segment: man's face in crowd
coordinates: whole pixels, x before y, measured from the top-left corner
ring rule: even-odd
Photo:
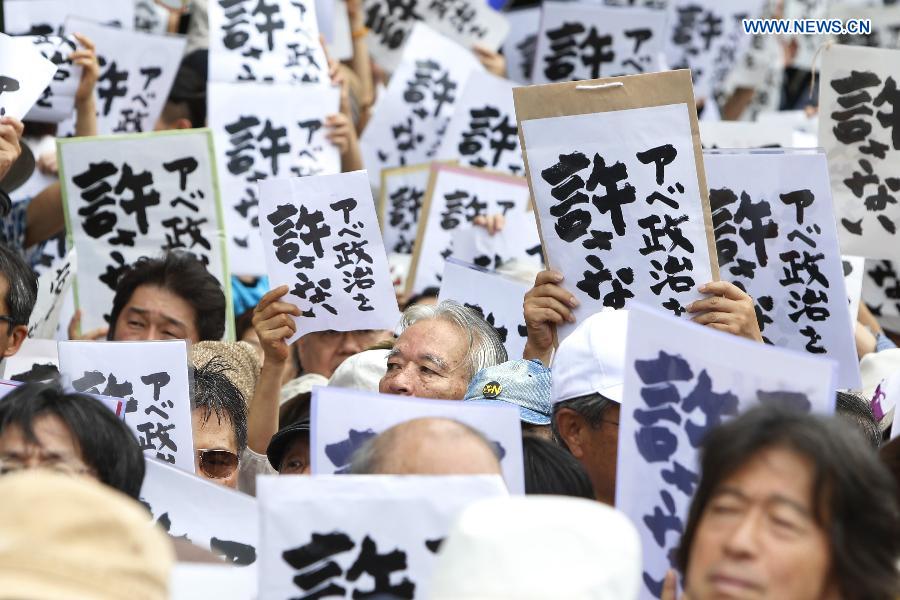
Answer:
[[[83,463],[79,443],[64,422],[57,416],[48,414],[35,418],[32,427],[37,443],[28,440],[23,430],[17,426],[9,426],[0,433],[0,460],[4,472],[21,468],[32,469],[41,467],[61,470],[66,473],[87,474],[96,478],[96,475]]]
[[[6,321],[0,321],[0,360],[16,354],[27,335],[27,325],[18,325],[14,326]],[[9,283],[5,276],[0,275],[0,315],[5,316],[9,316],[9,307],[6,301],[9,293]]]
[[[304,374],[315,373],[322,375],[327,378],[331,377],[337,367],[348,357],[363,351],[375,344],[390,337],[390,333],[383,330],[361,330],[344,332],[330,330],[310,333],[303,336],[296,342],[298,355]]]
[[[310,475],[310,459],[309,436],[303,433],[296,435],[291,442],[277,470],[282,475]]]
[[[470,379],[465,360],[468,350],[468,336],[454,324],[442,319],[430,319],[417,322],[405,329],[398,339],[388,357],[387,370],[379,385],[379,391],[383,393],[436,399],[463,400]]]
[[[809,460],[788,449],[774,447],[760,451],[741,468],[725,479],[713,493],[701,516],[691,548],[685,593],[693,600],[720,598],[748,599],[777,598],[791,600],[820,600],[840,597],[831,575],[830,543],[827,534],[814,520],[815,508],[812,503],[813,467]]]
[[[572,409],[563,408],[557,418],[560,433],[574,457],[580,461],[589,475],[598,500],[610,505],[614,505],[620,406],[617,402],[611,402],[605,410],[599,427],[592,427],[585,418]]]
[[[184,299],[170,291],[154,285],[142,285],[137,287],[117,318],[114,337],[114,341],[135,341],[185,339],[195,343],[200,341],[196,325],[197,315],[193,307]]]
[[[225,469],[221,460],[210,459],[210,467],[214,469],[221,469],[228,474],[224,477],[213,477],[201,467],[201,454],[198,450],[224,450],[238,457],[237,440],[231,420],[227,415],[223,415],[221,420],[213,413],[208,413],[203,407],[192,410],[192,428],[195,451],[195,474],[213,483],[236,489],[238,482],[238,469],[236,464],[234,469]],[[217,455],[209,454],[210,458]]]

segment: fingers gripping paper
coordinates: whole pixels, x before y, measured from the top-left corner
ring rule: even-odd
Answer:
[[[575,312],[578,321],[604,308],[621,309],[631,301],[641,301],[682,316],[688,303],[700,298],[697,287],[718,277],[707,190],[689,72],[679,71],[514,89],[514,97],[528,176],[548,266],[563,273],[566,287],[582,304]],[[561,339],[573,329],[573,325],[560,327]]]
[[[400,318],[366,172],[357,172],[287,179],[269,179],[260,183],[260,229],[272,288],[286,284],[290,290],[285,299],[300,308],[301,317],[293,317],[298,329],[287,343],[292,343],[306,333],[331,329],[340,331],[394,328]]]

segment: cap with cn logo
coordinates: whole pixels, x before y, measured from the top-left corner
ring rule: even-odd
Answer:
[[[521,420],[526,423],[538,425],[546,425],[550,423],[551,408],[550,404],[551,388],[551,372],[538,360],[527,360],[521,359],[507,362],[480,370],[472,380],[463,399],[469,401],[495,404],[499,403],[515,405],[519,410]]]

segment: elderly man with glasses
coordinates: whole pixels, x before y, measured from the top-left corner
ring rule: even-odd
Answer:
[[[0,361],[15,354],[27,336],[28,323],[37,298],[38,285],[36,275],[17,252],[0,242]]]

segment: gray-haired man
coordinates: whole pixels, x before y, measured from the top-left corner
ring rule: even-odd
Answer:
[[[400,326],[402,331],[388,357],[386,373],[380,382],[378,390],[382,393],[461,401],[473,376],[478,370],[507,361],[507,354],[495,330],[476,312],[452,301],[444,301],[434,306],[416,305],[405,311]]]

